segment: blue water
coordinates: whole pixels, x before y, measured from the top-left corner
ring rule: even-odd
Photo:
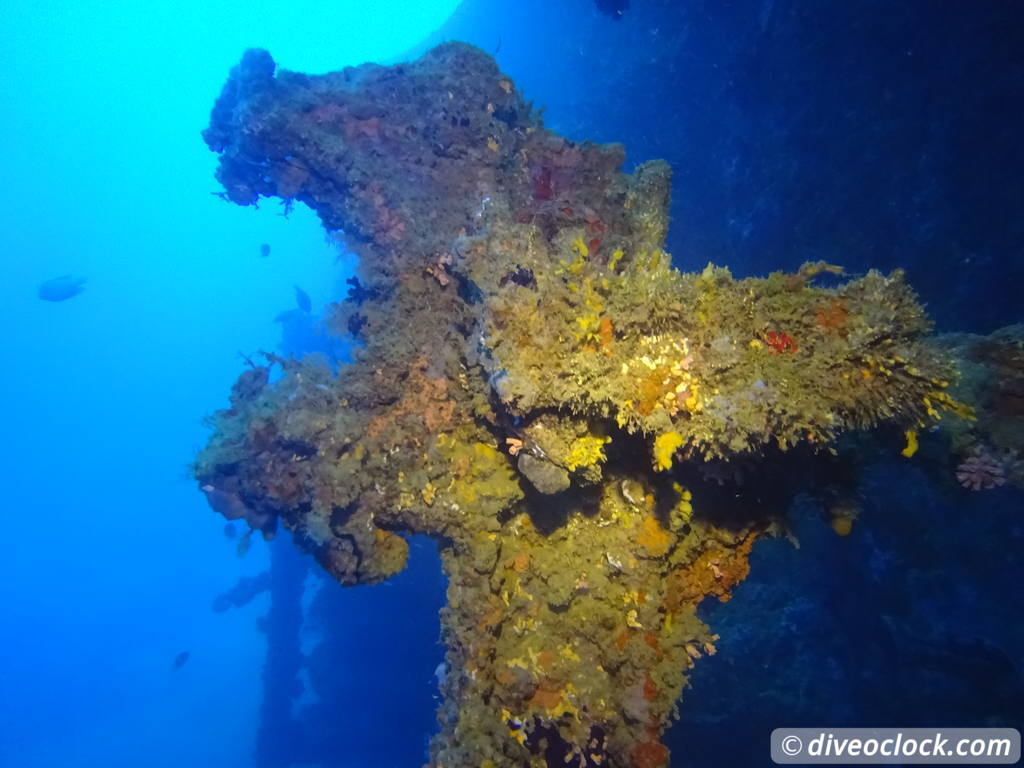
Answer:
[[[619,20],[600,12],[590,0],[567,0],[554,9],[536,0],[337,2],[75,2],[6,0],[0,20],[0,328],[3,334],[3,548],[0,566],[0,766],[51,768],[77,766],[419,765],[433,729],[434,668],[442,658],[436,619],[445,587],[430,543],[415,543],[412,567],[391,585],[345,592],[304,567],[279,536],[278,586],[298,597],[306,616],[299,636],[280,639],[271,663],[300,666],[305,688],[295,712],[266,714],[276,678],[263,676],[275,625],[267,592],[238,609],[211,611],[215,596],[270,567],[272,547],[257,540],[243,559],[188,475],[188,463],[206,437],[202,416],[222,406],[247,354],[314,343],[282,335],[279,313],[295,308],[294,284],[309,292],[314,310],[343,295],[352,265],[325,241],[314,215],[299,207],[286,218],[277,204],[242,209],[216,198],[215,162],[199,136],[229,69],[248,47],[266,47],[286,69],[320,73],[369,60],[390,62],[452,36],[481,45],[545,112],[548,126],[573,138],[625,142],[630,163],[666,156],[675,169],[670,249],[679,268],[700,269],[711,259],[752,275],[822,257],[858,270],[904,266],[942,329],[986,332],[1021,319],[1018,289],[1024,282],[1023,23],[1010,2],[936,5],[922,2],[817,5],[793,0],[684,3],[635,0]],[[925,474],[882,465],[866,476],[864,526],[840,541],[814,515],[804,516],[801,552],[774,541],[755,553],[753,574],[730,605],[709,607],[708,620],[723,630],[722,655],[701,663],[686,702],[680,744],[705,766],[755,720],[750,709],[862,725],[880,706],[850,671],[867,647],[877,681],[891,677],[891,645],[845,631],[879,606],[865,595],[899,593],[905,625],[942,626],[966,642],[979,637],[1012,659],[1021,659],[1021,494],[1008,488],[987,497],[944,497]],[[954,725],[980,723],[988,698],[966,671],[932,711],[905,689],[900,710]],[[85,292],[63,303],[39,301],[37,284],[65,273],[87,277]],[[831,668],[810,710],[789,695],[813,661]],[[1017,665],[993,715],[1024,723],[1024,701],[1012,687]],[[905,647],[898,663],[912,686],[935,674]],[[827,583],[799,591],[836,560],[846,566]],[[788,618],[765,631],[764,606],[778,604]],[[755,764],[766,752],[734,755],[735,764]],[[904,510],[901,526],[885,515],[891,506]],[[897,500],[875,499],[897,485]],[[772,664],[742,666],[761,655]]]
[[[206,437],[201,417],[221,406],[246,354],[276,349],[282,332],[274,316],[294,306],[293,284],[303,285],[318,308],[330,300],[351,270],[325,242],[315,217],[301,209],[285,219],[276,205],[244,210],[215,198],[214,159],[199,137],[227,72],[247,46],[266,46],[290,69],[317,71],[395,57],[446,20],[455,0],[438,0],[396,13],[383,3],[221,2],[89,3],[6,1],[0,23],[3,183],[0,193],[0,320],[7,371],[0,386],[6,419],[3,455],[5,544],[0,569],[0,766],[250,766],[259,713],[265,641],[256,624],[267,596],[242,610],[213,614],[210,602],[240,577],[265,570],[269,556],[261,541],[242,559],[188,476],[187,464]],[[56,305],[35,298],[38,282],[68,272],[89,278],[84,293]],[[188,650],[191,658],[180,670],[171,669],[176,654]],[[263,242],[271,244],[271,256],[259,257]],[[426,688],[436,660],[422,676]]]

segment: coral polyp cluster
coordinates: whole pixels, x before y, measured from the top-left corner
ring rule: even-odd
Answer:
[[[486,53],[454,42],[400,67],[365,66],[317,77],[277,70],[267,52],[248,51],[225,85],[204,138],[219,155],[224,197],[244,206],[268,196],[307,204],[360,260],[350,297],[330,308],[329,325],[361,342],[352,361],[335,373],[325,364],[274,357],[241,375],[194,470],[214,509],[270,534],[279,523],[342,585],[371,584],[402,570],[408,555],[405,534],[425,534],[437,540],[450,585],[441,624],[448,651],[433,766],[661,766],[669,757],[660,740],[694,661],[716,651],[717,636],[697,617],[696,606],[708,595],[724,601],[747,573],[750,546],[773,525],[773,507],[729,503],[690,487],[705,462],[763,461],[792,449],[826,453],[839,434],[889,421],[911,431],[958,405],[945,391],[954,371],[946,357],[922,341],[929,323],[901,274],[874,273],[830,288],[817,282],[840,271],[827,263],[808,264],[797,273],[738,280],[720,266],[681,274],[664,251],[670,169],[655,161],[624,174],[622,147],[570,142],[548,130]]]

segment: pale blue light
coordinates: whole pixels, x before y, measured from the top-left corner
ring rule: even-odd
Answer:
[[[287,221],[276,201],[245,210],[216,198],[215,158],[200,137],[219,89],[246,47],[266,47],[284,68],[318,73],[371,60],[393,60],[443,23],[458,2],[179,0],[175,2],[6,0],[0,13],[0,146],[5,160],[0,195],[0,323],[6,367],[0,385],[5,412],[3,507],[6,550],[0,558],[0,602],[5,612],[0,644],[0,764],[39,767],[144,765],[159,768],[187,765],[249,768],[259,702],[263,639],[253,622],[261,607],[229,615],[212,615],[209,600],[240,577],[266,567],[261,546],[239,561],[185,467],[205,437],[201,417],[221,406],[246,354],[276,347],[281,332],[274,315],[294,305],[293,283],[303,285],[318,307],[335,297],[343,272],[312,214],[300,206]],[[61,304],[38,300],[38,283],[68,273],[89,278],[84,292]],[[188,649],[192,659],[176,674],[169,667],[176,653]],[[262,242],[273,244],[270,258],[259,258]]]

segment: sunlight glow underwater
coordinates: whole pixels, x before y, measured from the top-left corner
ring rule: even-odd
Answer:
[[[7,630],[0,637],[0,764],[25,766],[104,765],[249,765],[260,694],[260,667],[266,640],[254,624],[260,607],[223,616],[209,611],[213,595],[266,566],[265,546],[240,561],[184,469],[206,434],[198,416],[223,404],[226,388],[243,364],[237,354],[276,349],[282,331],[274,316],[296,305],[292,285],[304,286],[317,310],[330,300],[347,274],[311,212],[301,208],[286,221],[276,205],[244,210],[215,198],[214,158],[199,137],[223,78],[245,49],[265,46],[285,68],[314,72],[394,59],[442,24],[458,3],[454,0],[430,2],[136,2],[84,3],[14,0],[5,4],[0,34],[0,60],[6,73],[0,92],[9,119],[0,122],[0,144],[5,147],[5,183],[0,195],[0,314],[7,353],[24,371],[4,378],[0,393],[12,407],[6,456],[6,524],[12,545],[0,564],[0,594]],[[87,279],[81,294],[56,303],[38,297],[39,284],[67,273]],[[262,241],[274,245],[269,258],[259,258]],[[191,654],[177,671],[172,664],[184,650]]]

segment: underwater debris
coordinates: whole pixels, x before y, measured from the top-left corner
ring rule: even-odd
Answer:
[[[366,344],[338,375],[311,361],[274,359],[280,377],[244,372],[193,470],[213,509],[267,533],[279,521],[342,585],[376,584],[406,567],[408,534],[427,534],[438,542],[449,585],[449,605],[441,616],[448,647],[432,764],[454,768],[592,763],[617,768],[666,765],[669,755],[660,740],[695,660],[714,653],[717,637],[697,616],[697,604],[710,595],[724,601],[749,572],[749,551],[776,511],[743,503],[695,504],[681,474],[693,467],[719,468],[741,458],[748,465],[798,446],[827,452],[841,433],[887,423],[914,430],[962,407],[946,390],[955,372],[947,354],[927,343],[930,323],[901,274],[872,272],[834,287],[812,286],[815,275],[842,271],[822,261],[788,274],[739,280],[713,264],[697,274],[678,273],[662,248],[668,222],[669,166],[655,160],[626,175],[622,146],[572,142],[548,130],[490,56],[464,43],[448,43],[395,68],[370,65],[318,77],[278,70],[267,52],[248,51],[214,106],[205,141],[221,155],[217,175],[229,200],[244,206],[269,196],[306,203],[360,260],[349,296],[324,321],[334,333],[357,333]]]

